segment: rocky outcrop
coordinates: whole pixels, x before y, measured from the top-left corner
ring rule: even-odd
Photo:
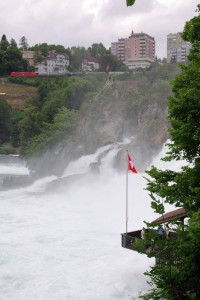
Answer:
[[[137,161],[139,171],[143,171],[148,166],[151,161],[153,156],[159,152],[163,144],[168,139],[168,125],[166,116],[167,114],[166,104],[163,106],[167,99],[157,102],[154,89],[144,96],[140,94],[143,92],[139,90],[138,85],[135,81],[131,84],[130,80],[122,82],[115,81],[110,83],[106,83],[105,87],[95,97],[85,104],[84,110],[81,110],[75,134],[66,140],[62,140],[47,151],[36,158],[32,158],[31,166],[35,169],[36,173],[46,175],[42,173],[53,173],[59,177],[69,162],[83,155],[94,153],[98,148],[110,143],[122,142],[124,138],[133,137],[128,147],[129,151],[134,153],[134,160]],[[124,152],[127,146],[122,146],[116,158],[116,168],[121,169],[124,167]],[[165,98],[170,95],[170,88],[169,92],[165,94]]]

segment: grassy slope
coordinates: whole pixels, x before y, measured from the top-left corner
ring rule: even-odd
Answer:
[[[37,95],[37,88],[30,86],[21,85],[17,84],[10,83],[6,80],[2,80],[0,83],[0,93],[4,93],[7,95],[0,95],[1,99],[2,99],[8,102],[12,108],[13,111],[20,111],[25,107],[28,100],[30,100],[33,95]],[[15,148],[13,148],[9,142],[4,144],[4,145],[0,147],[0,154],[18,154],[19,149]]]
[[[6,95],[1,95],[1,98],[4,99],[11,105],[12,109],[12,110],[17,111],[21,110],[25,107],[26,103],[32,96],[37,94],[37,89],[36,87],[21,85],[10,83],[5,81],[4,83],[4,81],[0,83],[0,93],[6,93]]]

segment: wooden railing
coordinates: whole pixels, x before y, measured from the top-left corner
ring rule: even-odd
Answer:
[[[141,238],[141,230],[136,230],[138,231],[134,231],[126,233],[121,234],[121,243],[122,247],[127,249],[135,251],[146,254],[150,252],[152,249],[152,244],[151,242],[147,244],[148,243],[144,244],[142,241],[146,242],[145,241],[145,238],[143,241]],[[171,231],[170,230],[168,238],[176,238],[177,236],[175,232]],[[143,248],[139,247],[141,248],[139,252],[138,250],[138,242],[144,246]],[[160,236],[156,234],[158,239],[158,237],[159,237],[163,239],[166,239],[166,235]],[[153,229],[151,230],[154,231],[154,236],[157,231]]]
[[[121,234],[121,243],[123,248],[125,248],[136,251],[136,250],[133,244],[135,240],[135,238],[141,239],[141,230],[136,230],[138,231],[128,232],[127,234],[125,233]]]

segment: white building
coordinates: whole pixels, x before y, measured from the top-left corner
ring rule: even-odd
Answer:
[[[92,57],[87,57],[89,58],[85,58],[82,63],[82,70],[85,71],[94,71],[99,70],[99,64],[96,59]]]
[[[180,32],[176,33],[171,33],[167,35],[167,61],[168,63],[173,62],[187,62],[187,57],[190,51],[191,47],[191,43],[183,40]]]
[[[60,53],[56,53],[55,51],[50,51],[48,54],[47,58],[41,62],[36,64],[35,67],[35,71],[40,75],[59,75],[68,73],[67,67],[69,66],[69,59],[68,55]]]

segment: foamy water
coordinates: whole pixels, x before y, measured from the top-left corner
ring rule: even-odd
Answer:
[[[148,278],[142,274],[154,263],[154,259],[149,259],[145,256],[121,247],[121,233],[125,232],[126,224],[125,215],[126,207],[126,178],[125,174],[118,175],[111,167],[113,158],[117,152],[118,147],[112,147],[102,160],[100,177],[89,177],[88,181],[76,183],[61,193],[55,192],[47,195],[42,191],[46,184],[56,178],[50,176],[38,181],[31,186],[13,191],[0,191],[0,229],[1,233],[0,244],[0,300],[66,300],[70,299],[77,300],[131,300],[133,296],[137,299],[138,292],[149,288],[146,282]],[[150,207],[150,199],[145,189],[146,182],[142,175],[129,173],[129,222],[128,227],[129,231],[137,230],[143,227],[143,220],[150,221],[156,217]],[[95,160],[98,154],[80,158],[80,160],[70,164],[63,174],[74,174],[81,167],[87,169],[90,162]]]
[[[11,174],[18,175],[24,175],[29,174],[29,171],[25,165],[25,162],[16,155],[0,155],[0,175],[3,174],[7,174],[7,175]]]

